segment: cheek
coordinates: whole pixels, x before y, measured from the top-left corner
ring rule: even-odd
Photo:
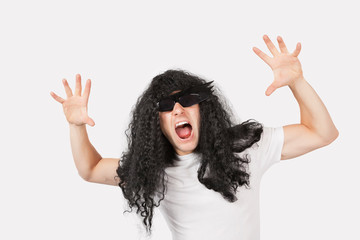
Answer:
[[[165,114],[159,113],[159,119],[160,127],[164,135],[167,135],[166,131],[167,132],[166,126],[167,120],[166,116],[163,115]]]
[[[162,118],[161,114],[159,114],[159,122],[161,130],[163,131],[163,127],[164,123],[163,116]]]
[[[200,120],[201,117],[200,116],[200,111],[199,107],[195,110],[194,115],[196,118],[197,123],[198,127],[199,129],[200,127],[201,118]]]

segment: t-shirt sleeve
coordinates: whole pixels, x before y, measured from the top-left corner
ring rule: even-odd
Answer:
[[[263,131],[260,139],[258,143],[258,147],[257,158],[260,164],[259,169],[262,176],[273,164],[280,162],[281,158],[281,154],[284,141],[284,134],[283,127],[282,126],[278,127],[263,127]]]

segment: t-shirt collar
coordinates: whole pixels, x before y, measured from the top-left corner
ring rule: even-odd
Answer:
[[[199,162],[200,158],[200,153],[192,152],[191,153],[184,155],[178,155],[176,152],[175,155],[174,164],[177,166],[187,166],[193,164],[191,163],[195,163]]]

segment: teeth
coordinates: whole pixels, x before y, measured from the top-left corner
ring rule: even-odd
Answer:
[[[180,122],[176,124],[176,128],[181,125],[188,124],[188,122],[184,121],[182,122]]]

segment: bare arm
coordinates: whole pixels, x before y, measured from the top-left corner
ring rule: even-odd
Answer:
[[[274,81],[267,89],[265,93],[268,97],[278,88],[285,86],[289,86],[297,101],[300,107],[301,118],[299,124],[294,124],[283,126],[284,134],[284,142],[281,157],[282,160],[294,158],[316,149],[327,145],[334,141],[338,136],[339,132],[335,126],[324,104],[315,91],[305,79],[303,75],[302,67],[298,58],[302,45],[298,42],[296,48],[293,53],[289,52],[282,38],[278,35],[277,39],[279,44],[280,53],[266,34],[263,38],[268,48],[274,57],[270,57],[257,48],[253,48],[254,52],[270,66],[274,74]]]
[[[325,146],[331,143],[338,137],[339,133],[332,120],[330,115],[322,101],[315,91],[305,79],[302,78],[297,80],[294,84],[289,85],[289,86],[295,97],[299,105],[301,118],[300,120],[301,124],[293,124],[284,126],[284,143],[282,151],[282,160],[294,158],[314,150]]]
[[[116,171],[120,159],[118,158],[102,158],[98,163],[91,171],[87,181],[95,183],[110,185],[119,186],[120,179],[117,174]]]
[[[69,124],[70,132],[70,138],[72,154],[74,159],[75,164],[79,174],[84,180],[88,180],[92,169],[95,167],[102,158],[101,156],[90,142],[87,134],[86,125],[77,126],[73,124]]]
[[[74,160],[77,169],[80,176],[85,180],[89,182],[111,185],[118,186],[118,181],[116,170],[118,165],[119,159],[113,158],[102,158],[101,156],[90,142],[88,137],[85,125],[79,126],[74,125],[70,123],[70,133],[71,147]]]
[[[81,97],[81,78],[79,74],[76,75],[76,86],[74,96],[65,78],[63,82],[67,96],[66,101],[51,91],[51,96],[57,101],[62,104],[66,118],[69,123],[71,147],[75,164],[79,174],[84,180],[91,182],[113,185],[117,185],[119,178],[115,178],[119,159],[113,158],[102,158],[100,154],[96,150],[89,140],[86,129],[86,124],[93,126],[95,125],[94,121],[87,115],[87,104],[89,96],[91,84],[90,78],[86,83],[85,89],[83,94]]]

